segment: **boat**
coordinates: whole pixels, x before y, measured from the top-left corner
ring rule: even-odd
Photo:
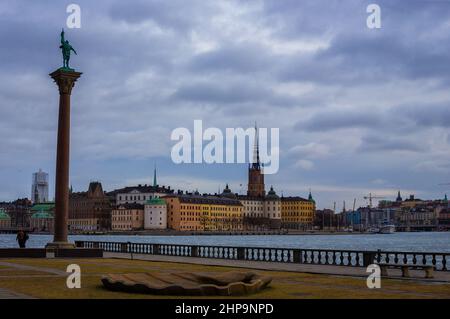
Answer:
[[[366,233],[375,234],[380,233],[380,229],[376,227],[371,226],[373,227],[368,228],[366,232]]]
[[[395,225],[389,224],[387,225],[382,225],[379,230],[379,233],[382,234],[391,234],[395,232]]]
[[[353,232],[353,228],[351,225],[350,227],[346,228],[348,227],[343,228],[343,232],[347,232],[352,233]]]

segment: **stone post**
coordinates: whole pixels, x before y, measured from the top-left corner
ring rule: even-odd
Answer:
[[[245,248],[243,247],[237,247],[237,259],[240,260],[245,260]]]
[[[57,139],[56,173],[55,180],[55,205],[54,228],[54,238],[53,242],[47,244],[47,248],[74,248],[74,244],[68,242],[68,220],[69,198],[69,161],[70,139],[70,96],[75,83],[82,73],[77,72],[61,68],[50,74],[58,86],[60,95],[59,104],[58,132]]]
[[[302,251],[298,249],[294,249],[293,252],[293,262],[296,263],[301,263],[303,262],[302,257]]]
[[[199,247],[197,246],[191,246],[191,257],[198,257],[199,255]]]

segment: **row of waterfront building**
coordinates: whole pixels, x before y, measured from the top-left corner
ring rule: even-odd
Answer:
[[[357,231],[361,230],[363,231],[374,227],[378,227],[389,224],[395,226],[397,231],[443,231],[450,230],[450,204],[446,194],[442,199],[428,200],[423,200],[411,195],[407,198],[403,199],[399,191],[395,201],[383,200],[379,202],[378,207],[361,207],[356,210],[344,210],[336,215],[332,210],[324,210],[316,211],[315,227],[326,229],[352,229]]]
[[[371,228],[389,224],[395,225],[398,231],[430,231],[450,229],[450,203],[445,195],[443,199],[431,200],[422,200],[411,195],[404,201],[399,194],[395,201],[380,201],[378,207],[360,207],[354,211],[347,210],[337,213],[329,209],[315,210],[315,203],[311,195],[307,198],[278,196],[272,187],[268,193],[261,196],[240,195],[233,193],[228,186],[219,194],[205,194],[176,191],[168,187],[140,185],[120,189],[110,192],[104,192],[100,183],[92,181],[87,192],[70,192],[69,219],[69,227],[72,232],[99,231],[121,231],[167,229],[182,231],[222,231],[268,229],[311,229],[364,231]],[[0,203],[0,228],[21,227],[30,228],[41,231],[53,231],[54,203],[41,203],[32,205],[28,199],[21,199],[10,203]]]
[[[227,185],[222,193],[210,194],[175,190],[170,187],[157,185],[155,169],[153,185],[140,185],[122,188],[109,192],[104,191],[100,182],[90,182],[87,192],[74,192],[70,189],[69,198],[69,230],[73,232],[100,231],[119,231],[167,229],[179,231],[226,231],[268,229],[312,229],[315,215],[315,202],[310,192],[308,198],[278,196],[272,186],[266,194],[263,170],[260,162],[258,145],[254,151],[253,160],[248,169],[247,195],[234,193]],[[41,201],[46,196],[37,195],[45,192],[45,186],[40,187],[32,186],[34,205],[26,199],[21,200],[21,206],[16,203],[0,203],[0,227],[28,227],[41,231],[53,231],[54,204]],[[44,185],[48,179],[41,170],[38,175],[33,177],[33,185],[39,181]]]
[[[219,194],[201,194],[197,192],[189,192],[175,191],[167,187],[140,185],[133,187],[128,187],[110,192],[104,192],[100,182],[91,182],[87,192],[70,192],[69,199],[69,231],[74,232],[99,231],[125,231],[151,229],[170,229],[180,231],[224,231],[258,229],[277,229],[284,228],[307,229],[312,228],[314,219],[315,203],[311,196],[307,199],[300,197],[290,197],[278,196],[272,187],[266,195],[262,197],[234,194],[228,186]],[[0,203],[0,228],[23,227],[34,229],[40,231],[53,231],[54,203],[40,203],[32,205],[30,201],[23,199],[21,205],[17,205],[17,201],[12,203]],[[14,219],[10,216],[15,215]]]

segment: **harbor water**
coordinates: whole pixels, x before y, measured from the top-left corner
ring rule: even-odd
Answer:
[[[450,232],[404,232],[391,234],[356,234],[334,235],[288,235],[220,236],[160,236],[138,235],[133,236],[117,235],[75,235],[69,236],[69,241],[100,241],[169,244],[204,245],[212,246],[249,247],[289,248],[314,249],[378,250],[425,252],[450,252]],[[44,235],[31,234],[26,247],[35,248],[41,248],[53,240],[51,235]],[[15,234],[0,234],[0,248],[7,248],[18,247]]]

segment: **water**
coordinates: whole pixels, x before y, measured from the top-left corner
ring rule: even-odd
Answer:
[[[327,235],[271,235],[249,236],[136,236],[114,235],[100,235],[96,236],[88,235],[77,235],[69,236],[69,241],[81,240],[147,243],[201,245],[260,247],[289,248],[337,249],[358,250],[378,250],[429,252],[450,252],[450,232],[424,232],[420,233],[369,234]],[[27,247],[38,248],[44,247],[46,243],[52,241],[52,236],[48,235],[42,235],[30,234],[30,238],[27,243]],[[15,235],[3,234],[0,237],[0,248],[11,247],[18,247],[15,237]]]

